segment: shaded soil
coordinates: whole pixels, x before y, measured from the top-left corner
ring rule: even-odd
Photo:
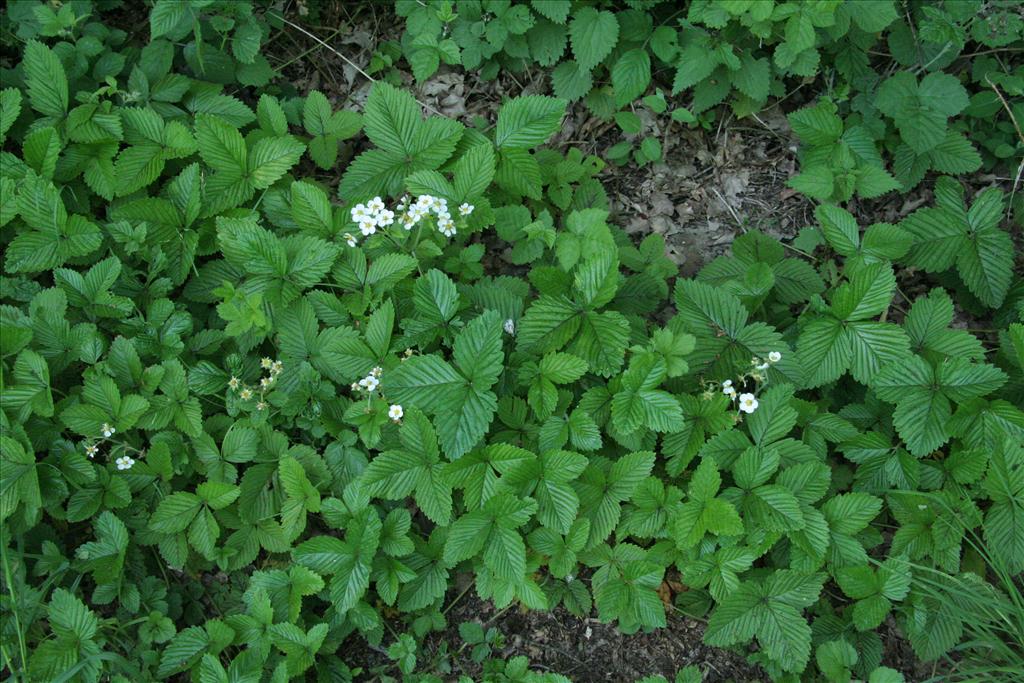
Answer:
[[[524,611],[516,606],[497,611],[490,602],[482,601],[469,592],[447,614],[447,629],[428,635],[424,642],[419,664],[433,662],[434,673],[453,680],[460,675],[479,676],[483,668],[471,659],[471,647],[463,648],[457,625],[474,620],[487,628],[496,627],[505,640],[503,646],[495,648],[491,656],[503,660],[526,655],[533,671],[560,673],[579,683],[594,683],[606,681],[635,681],[645,676],[660,674],[671,681],[682,667],[694,665],[704,672],[704,682],[727,681],[742,683],[768,680],[764,672],[748,663],[742,655],[705,645],[702,640],[704,625],[698,621],[677,615],[669,615],[667,627],[645,634],[623,635],[614,624],[602,624],[595,618],[581,619],[560,607],[551,611]],[[362,680],[372,681],[385,673],[396,673],[381,648],[368,648],[357,642],[361,638],[353,637],[345,644],[353,647],[342,655],[350,667],[363,669]]]

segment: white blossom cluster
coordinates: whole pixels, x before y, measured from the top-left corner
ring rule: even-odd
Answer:
[[[263,357],[260,362],[261,368],[267,371],[267,375],[261,378],[257,389],[244,384],[240,378],[233,376],[228,380],[228,387],[233,391],[237,392],[240,399],[247,401],[253,399],[258,391],[259,397],[255,406],[258,411],[266,410],[269,406],[265,399],[265,395],[275,384],[279,375],[283,372],[283,362],[279,360],[274,360],[268,357]]]
[[[739,393],[734,385],[733,380],[729,379],[721,382],[721,390],[723,394],[729,397],[731,401],[735,402],[740,411],[749,414],[754,412],[758,408],[759,403],[754,393]],[[742,383],[745,378],[750,377],[756,382],[762,381],[766,377],[760,373],[772,364],[779,362],[782,358],[781,352],[773,351],[768,354],[767,359],[753,358],[750,362],[755,371],[747,373],[740,381]]]
[[[382,199],[378,195],[365,204],[358,204],[350,210],[351,219],[357,224],[363,236],[368,236],[374,234],[378,227],[382,228],[393,224],[395,220],[395,213],[387,209]]]
[[[429,195],[418,195],[414,201],[409,195],[404,195],[394,211],[388,210],[380,197],[375,197],[365,204],[358,204],[350,210],[351,217],[358,227],[362,236],[367,237],[376,233],[377,229],[389,226],[397,222],[407,231],[418,225],[424,219],[433,216],[438,230],[446,237],[453,237],[457,232],[456,224],[453,219],[446,199]],[[471,215],[475,207],[467,202],[458,206],[458,215],[463,218]],[[350,233],[345,233],[344,237],[350,248],[358,245],[357,237]]]
[[[375,392],[380,383],[380,377],[383,369],[376,365],[367,376],[352,384],[351,391],[364,391],[368,393]]]
[[[109,439],[118,431],[113,425],[105,422],[100,427],[101,436],[98,443],[86,443],[84,450],[88,458],[93,459],[99,453],[101,444],[104,440]],[[115,465],[119,471],[129,470],[134,465],[136,461],[128,455],[123,455],[115,459]]]
[[[354,392],[364,392],[370,394],[376,391],[380,385],[380,378],[383,372],[382,367],[375,366],[368,374],[357,382],[352,383],[350,388]],[[388,418],[397,424],[401,422],[401,420],[404,415],[404,408],[399,404],[390,404],[388,411]]]

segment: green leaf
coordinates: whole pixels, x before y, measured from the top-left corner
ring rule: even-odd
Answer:
[[[877,263],[858,269],[848,282],[838,287],[833,295],[832,310],[836,317],[844,321],[852,321],[863,320],[880,315],[889,308],[896,285],[895,276],[891,266],[885,263]]]
[[[744,643],[756,636],[766,656],[785,671],[797,672],[803,670],[810,656],[811,642],[811,630],[799,609],[809,606],[820,593],[825,577],[820,574],[804,574],[791,570],[778,570],[763,584],[752,582],[745,583],[723,600],[712,614],[704,638],[709,645],[723,646]]]
[[[1009,234],[999,228],[985,228],[976,231],[966,239],[965,247],[959,254],[957,261],[958,270],[969,290],[983,303],[991,308],[997,308],[1002,305],[1010,286],[1013,268],[1013,244]]]
[[[531,0],[531,5],[534,10],[557,24],[564,24],[570,12],[571,4],[571,0]]]
[[[442,446],[449,459],[457,459],[470,450],[486,432],[497,406],[496,398],[490,388],[496,381],[502,369],[504,355],[501,346],[501,320],[496,312],[488,312],[472,321],[456,340],[453,356],[458,371],[436,355],[412,357],[385,378],[384,387],[395,402],[414,405],[434,415]]]
[[[615,102],[617,107],[621,107],[631,102],[644,93],[651,80],[651,66],[649,54],[645,49],[632,49],[622,54],[616,61],[611,70],[612,83],[615,93]]]
[[[30,104],[35,110],[44,115],[61,119],[67,111],[69,99],[68,80],[63,66],[58,58],[48,47],[37,41],[31,40],[25,44],[23,65]]]
[[[18,89],[11,87],[0,90],[0,143],[4,142],[6,138],[6,134],[17,119],[21,111],[22,98],[21,93]]]
[[[882,83],[877,92],[875,103],[881,111],[894,119],[904,142],[917,153],[923,153],[935,147],[946,138],[948,118],[962,111],[968,104],[968,94],[955,76],[941,72],[934,72],[927,75],[918,83],[914,75],[905,71],[896,74]]]
[[[248,154],[244,140],[238,130],[216,116],[201,114],[196,117],[195,131],[200,155],[204,162],[216,170],[231,174],[235,177],[242,177],[249,171]]]
[[[849,367],[852,352],[851,339],[844,329],[842,322],[831,316],[813,319],[802,331],[797,344],[797,352],[804,375],[804,388],[812,388],[837,380]]]
[[[573,60],[563,60],[551,73],[551,80],[554,91],[558,97],[571,102],[581,99],[589,93],[593,86],[593,78],[590,70],[583,68]]]
[[[557,131],[565,112],[566,102],[559,99],[536,95],[517,97],[504,104],[498,112],[497,127],[495,135],[495,144],[499,149],[532,147],[543,144],[553,134]]]
[[[368,493],[381,495],[391,500],[401,500],[413,492],[417,504],[427,517],[437,524],[444,526],[449,523],[452,511],[451,487],[444,476],[444,465],[440,462],[435,431],[427,418],[418,409],[408,409],[399,431],[402,449],[385,451],[372,460],[362,476],[362,480],[367,486]]]
[[[4,434],[0,439],[0,453],[4,456],[0,460],[0,520],[4,520],[11,516],[22,502],[29,508],[39,508],[42,504],[41,494],[36,467],[36,461],[32,453],[26,453],[21,444]]]
[[[844,256],[852,256],[858,251],[860,243],[860,233],[855,218],[846,210],[832,204],[822,204],[815,211],[815,216],[828,242],[836,252]]]
[[[596,66],[610,53],[617,43],[619,34],[619,25],[615,15],[611,12],[589,7],[585,7],[576,12],[569,24],[569,32],[572,49],[575,60],[581,69],[589,70]]]
[[[376,509],[370,507],[352,516],[347,526],[344,540],[330,536],[315,536],[295,547],[292,554],[294,560],[321,575],[333,575],[329,587],[330,594],[337,610],[345,612],[353,608],[369,586],[371,565],[379,543],[382,525]]]
[[[254,145],[249,156],[247,176],[252,185],[258,190],[267,188],[279,179],[298,162],[301,155],[305,150],[305,145],[290,136],[263,138]]]
[[[989,551],[997,556],[1010,573],[1019,573],[1024,567],[1024,450],[1012,439],[1006,439],[1002,445],[992,456],[991,465],[983,485],[993,503],[985,517],[983,528]]]
[[[165,678],[174,673],[187,669],[197,662],[210,645],[210,637],[206,630],[198,626],[192,626],[179,631],[163,650],[157,670],[157,677]]]
[[[525,546],[522,537],[516,529],[526,523],[536,510],[536,503],[530,499],[520,499],[508,493],[498,493],[487,501],[481,509],[462,516],[451,525],[444,549],[444,558],[450,567],[461,561],[475,556],[483,551],[484,564],[499,577],[511,580],[522,580],[526,565]]]
[[[155,531],[168,534],[183,532],[191,523],[203,506],[203,501],[195,494],[184,492],[176,492],[161,500],[149,521],[149,527]]]
[[[155,40],[173,31],[181,22],[189,11],[189,6],[174,0],[158,0],[153,7],[149,17],[151,40]]]
[[[803,141],[811,145],[818,146],[832,145],[843,133],[843,120],[837,116],[835,104],[826,99],[821,99],[816,105],[795,111],[787,116],[794,133]]]

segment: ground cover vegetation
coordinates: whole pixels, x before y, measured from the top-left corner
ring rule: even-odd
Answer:
[[[890,667],[890,643],[908,642],[916,662],[943,679],[1010,680],[1024,668],[1024,281],[1019,270],[1024,107],[1024,19],[1016,2],[574,1],[394,2],[401,34],[381,38],[366,69],[375,81],[365,102],[344,109],[318,89],[301,93],[280,77],[266,50],[274,35],[330,15],[328,4],[227,1],[9,0],[0,16],[0,242],[4,247],[0,319],[0,522],[0,666],[10,682],[188,680],[200,683],[379,680],[565,681],[566,675],[501,655],[508,635],[477,619],[449,625],[449,610],[469,592],[498,610],[564,610],[633,633],[653,632],[680,618],[705,620],[704,642],[737,653],[761,679],[896,682],[923,670]],[[648,115],[709,129],[725,114],[753,118],[767,106],[784,106],[801,161],[790,187],[815,202],[814,219],[790,244],[751,229],[691,278],[680,277],[660,235],[631,236],[619,227],[601,181],[607,162],[631,172],[662,159],[659,139],[644,135]],[[481,79],[541,68],[551,92],[507,97],[488,120],[425,115],[414,88],[440,71],[463,70]],[[570,106],[614,123],[623,135],[597,157],[550,143]],[[917,202],[898,223],[872,221],[870,200],[905,194]],[[720,674],[686,666],[673,676],[685,683]],[[422,644],[451,625],[459,636],[437,649]]]

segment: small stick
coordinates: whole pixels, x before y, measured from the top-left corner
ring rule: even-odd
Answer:
[[[294,23],[280,15],[274,14],[273,16],[289,26],[299,31],[308,37],[312,39],[335,54],[352,67],[360,74],[371,82],[377,82],[376,80],[346,56],[318,37],[301,26]],[[416,102],[422,107],[430,112],[439,116],[444,116],[443,114],[427,104],[416,99]]]
[[[990,79],[987,74],[985,80],[997,95],[1008,114],[1020,140],[1024,143],[1024,133],[1019,125],[1011,108],[997,86]],[[1021,179],[1022,173],[1024,173],[1024,161],[1022,161],[1018,168],[1011,190],[1010,198],[1007,204],[1007,220],[1013,207],[1013,198]]]

